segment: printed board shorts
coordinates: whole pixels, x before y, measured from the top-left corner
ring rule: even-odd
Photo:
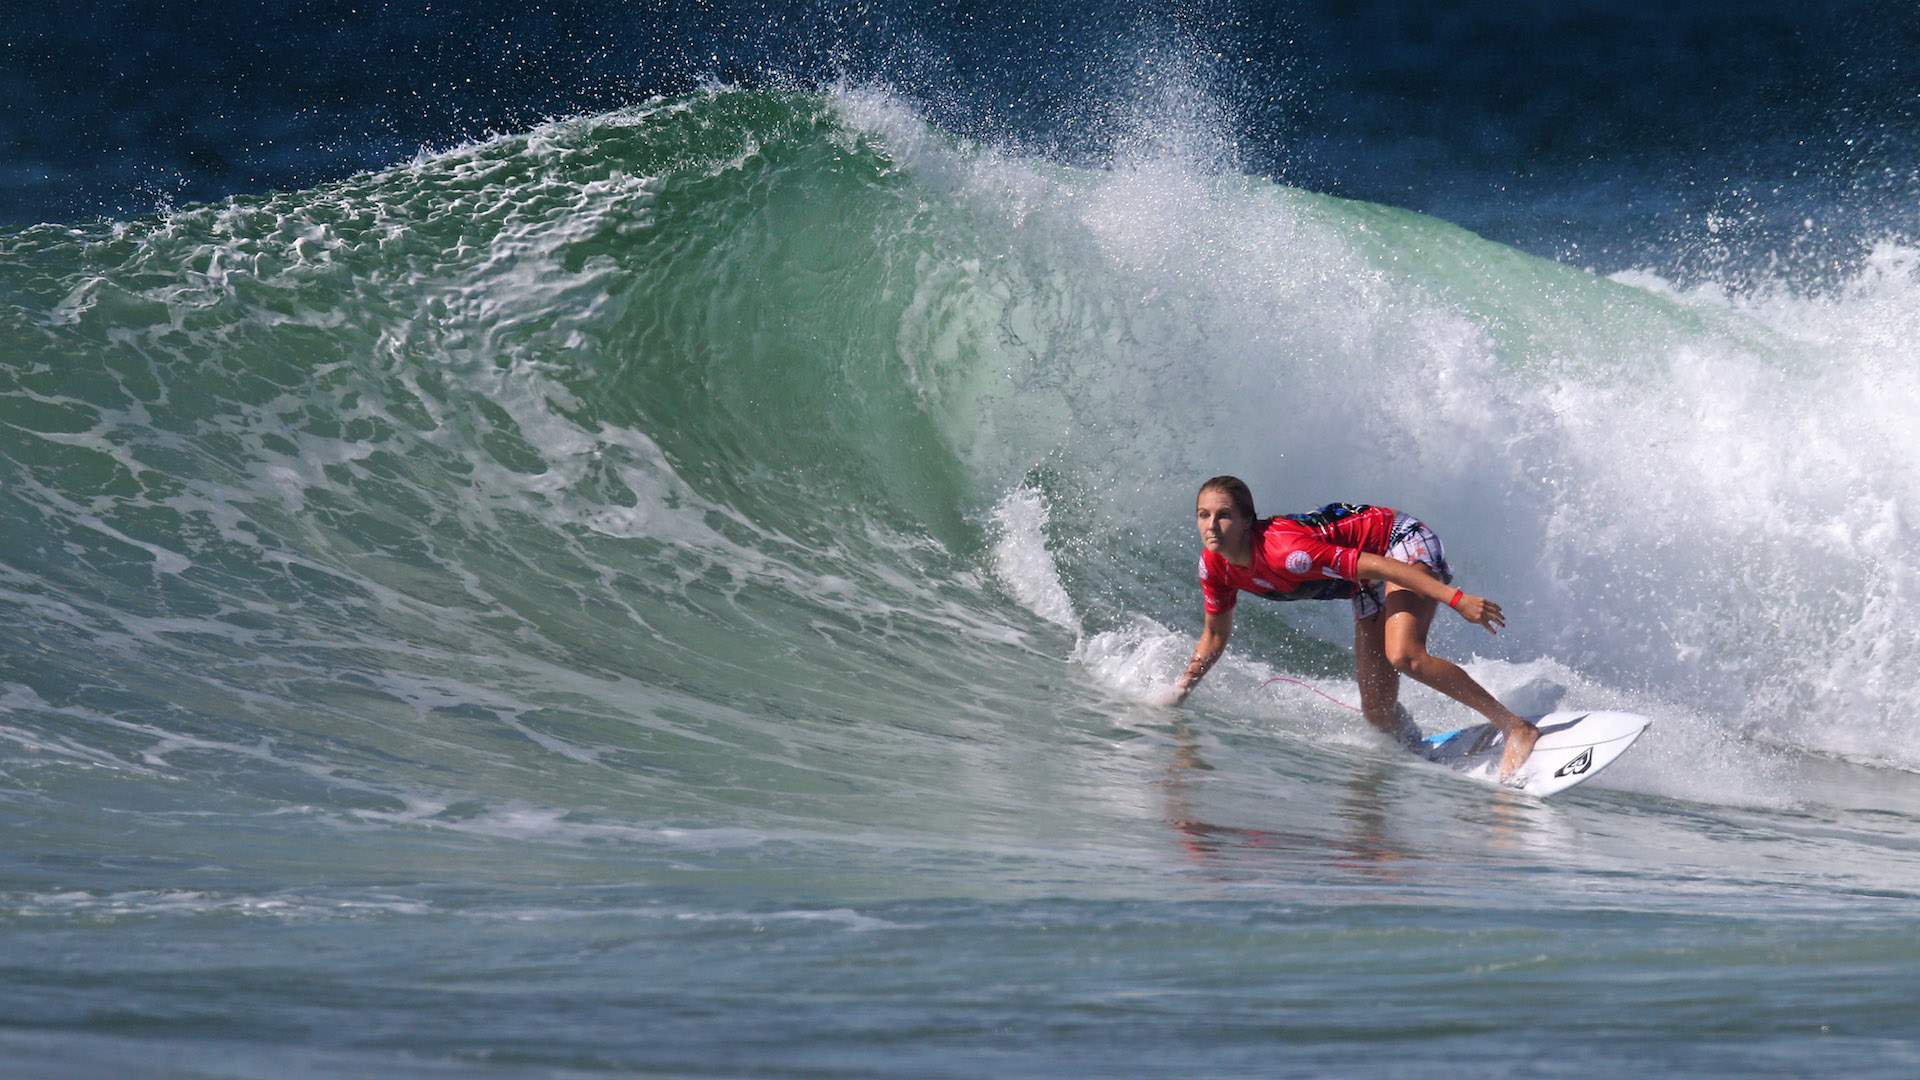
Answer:
[[[1405,562],[1423,565],[1443,583],[1452,583],[1452,577],[1440,538],[1425,524],[1405,514],[1397,514],[1390,532],[1385,557]],[[1385,582],[1362,583],[1359,591],[1352,599],[1356,620],[1366,619],[1380,612],[1384,608]]]

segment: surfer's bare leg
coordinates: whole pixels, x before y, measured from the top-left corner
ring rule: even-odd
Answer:
[[[1378,618],[1383,622],[1383,646],[1386,658],[1394,670],[1408,675],[1482,714],[1506,736],[1499,777],[1508,780],[1530,754],[1540,734],[1534,726],[1505,707],[1460,667],[1427,651],[1427,637],[1438,603],[1388,582],[1383,612]]]
[[[1384,617],[1377,613],[1367,618],[1356,620],[1354,645],[1355,671],[1363,715],[1368,723],[1381,732],[1393,735],[1398,731],[1397,704],[1399,685],[1399,673],[1387,659],[1384,642]]]

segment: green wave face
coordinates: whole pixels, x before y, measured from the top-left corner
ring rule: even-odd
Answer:
[[[1755,437],[1778,395],[1871,382],[1885,368],[1871,347],[1804,332],[1902,297],[1898,271],[1833,302],[1709,302],[1532,259],[1427,218],[1165,162],[1082,172],[948,139],[874,96],[714,91],[469,146],[322,188],[186,209],[154,220],[21,230],[0,238],[0,609],[11,741],[83,769],[46,781],[62,799],[97,799],[109,773],[155,800],[184,778],[211,801],[369,820],[455,820],[506,804],[712,823],[826,819],[992,829],[1024,761],[1059,753],[1046,723],[1093,730],[1194,624],[1187,499],[1202,476],[1241,472],[1273,513],[1342,498],[1402,505],[1439,526],[1459,567],[1532,621],[1512,656],[1558,655],[1603,683],[1699,704],[1738,685],[1763,716],[1785,718],[1826,692],[1836,663],[1872,664],[1872,635],[1909,634],[1875,613],[1913,580],[1893,562],[1905,518],[1874,534],[1871,515],[1901,504],[1908,474],[1880,467],[1910,386],[1863,410],[1816,404]],[[1251,646],[1292,671],[1338,669],[1339,612],[1277,615]],[[1734,605],[1755,580],[1791,598],[1806,634]],[[1009,492],[1040,500],[1025,563],[1007,561]],[[1806,531],[1839,517],[1868,524],[1816,564],[1798,556]],[[1061,660],[1134,640],[1119,679]],[[1869,691],[1866,709],[1891,724],[1903,691]],[[1037,612],[1035,575],[1066,599]],[[1816,468],[1792,456],[1808,442],[1832,449]]]
[[[797,681],[818,691],[821,658],[955,600],[972,538],[962,475],[894,347],[941,222],[883,157],[838,126],[819,99],[723,92],[540,129],[320,189],[190,209],[156,221],[27,231],[5,238],[4,498],[12,664],[37,739],[85,714],[125,719],[87,730],[75,752],[121,755],[185,729],[233,746],[265,734],[293,739],[325,775],[338,775],[341,738],[415,785],[424,769],[533,773],[521,751],[594,761],[646,757],[676,724],[637,728],[627,721],[680,691],[708,710]],[[393,809],[391,783],[375,777],[364,796]],[[518,792],[555,802],[544,777]]]

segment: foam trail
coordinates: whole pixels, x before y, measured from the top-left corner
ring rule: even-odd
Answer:
[[[996,573],[1021,604],[1043,619],[1077,632],[1080,626],[1071,599],[1061,583],[1046,544],[1049,513],[1042,494],[1032,487],[1020,487],[1008,493],[995,505],[992,516],[996,532],[992,553]]]

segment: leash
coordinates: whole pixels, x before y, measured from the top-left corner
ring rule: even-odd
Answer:
[[[1262,683],[1263,687],[1278,682],[1282,682],[1290,684],[1306,689],[1322,698],[1351,711],[1362,712],[1362,710],[1318,689],[1305,681],[1296,678],[1282,676],[1269,679]]]

